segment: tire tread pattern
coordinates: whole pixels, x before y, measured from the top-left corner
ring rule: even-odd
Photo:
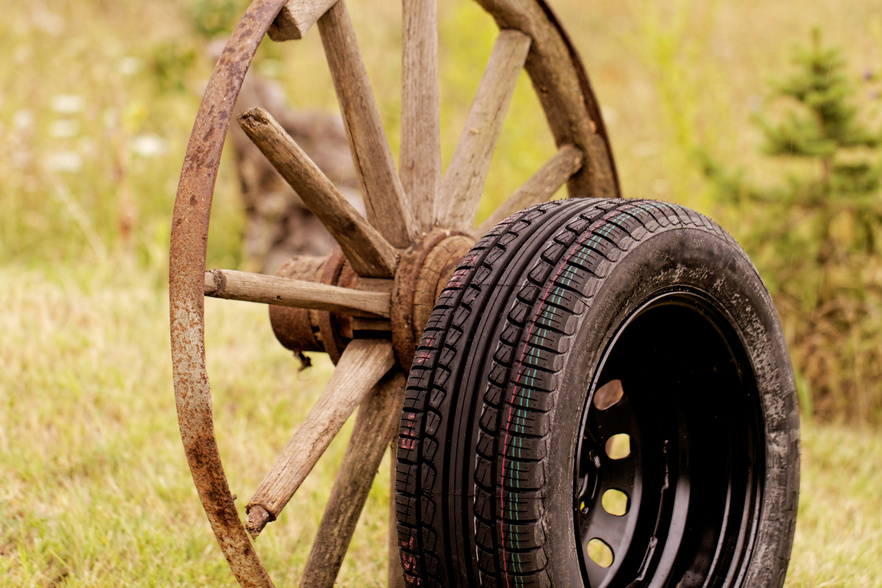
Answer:
[[[451,586],[461,584],[462,565],[470,566],[469,577],[486,586],[552,586],[548,565],[545,488],[558,378],[578,321],[614,265],[634,246],[659,232],[686,226],[708,232],[733,245],[735,241],[712,220],[680,206],[649,200],[578,199],[541,204],[512,215],[485,235],[465,257],[441,295],[425,329],[408,380],[399,436],[396,487],[399,547],[408,586]],[[470,450],[475,464],[471,484],[473,538],[454,537],[449,506],[444,503],[459,459],[447,452],[454,423],[450,422],[457,402],[475,405],[476,424]],[[464,368],[474,356],[486,357],[476,391],[462,389]],[[496,323],[490,341],[475,336],[481,318]],[[472,562],[458,561],[452,541],[474,542],[464,553]]]

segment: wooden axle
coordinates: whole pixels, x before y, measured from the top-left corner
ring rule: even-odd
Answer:
[[[270,318],[275,335],[283,346],[296,352],[325,351],[336,364],[349,341],[364,338],[392,340],[399,364],[406,370],[410,367],[415,348],[435,301],[460,261],[475,242],[471,236],[449,231],[434,230],[425,234],[402,253],[393,280],[361,277],[357,275],[340,249],[327,259],[300,257],[292,258],[280,267],[275,277],[264,276],[265,281],[253,279],[259,283],[287,285],[301,300],[307,300],[307,304],[288,304],[271,295],[260,300],[270,302]],[[256,300],[256,296],[247,298],[227,294],[221,297]],[[223,275],[238,278],[237,273],[223,270]],[[288,292],[279,294],[282,299],[287,299]],[[231,285],[227,281],[226,292],[230,293]],[[314,295],[308,284],[315,286]]]
[[[263,303],[273,305],[295,307],[344,313],[353,316],[373,318],[389,318],[390,298],[389,293],[364,291],[275,276],[270,276],[232,270],[217,269],[205,272],[204,294],[209,297]]]

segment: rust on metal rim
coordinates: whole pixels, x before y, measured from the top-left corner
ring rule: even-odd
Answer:
[[[243,79],[259,44],[286,0],[254,0],[232,34],[210,80],[198,112],[186,153],[174,209],[171,240],[169,287],[173,375],[180,431],[191,473],[207,516],[224,554],[239,583],[245,587],[269,587],[273,584],[252,545],[238,514],[222,465],[214,432],[211,396],[205,362],[203,279],[211,202],[224,140]]]
[[[310,316],[310,309],[271,305],[269,309],[270,323],[275,336],[282,346],[297,353],[306,351],[324,352],[324,348],[316,339]],[[282,264],[276,272],[277,276],[315,282],[319,282],[324,267],[328,260],[327,258],[300,256],[295,256]]]
[[[620,181],[611,143],[601,111],[589,77],[580,54],[568,33],[564,28],[550,5],[544,0],[536,0],[566,45],[578,77],[581,88],[586,101],[585,106],[592,121],[595,125],[597,134],[602,140],[606,148],[615,187],[618,197],[622,198]]]

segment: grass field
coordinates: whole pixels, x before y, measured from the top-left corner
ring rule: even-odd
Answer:
[[[0,586],[117,586],[234,585],[199,504],[178,439],[168,349],[167,302],[161,288],[144,288],[145,272],[132,268],[87,277],[66,271],[56,275],[21,269],[0,271],[0,296],[6,308],[0,316],[2,370],[0,374],[0,521]],[[218,435],[233,492],[248,497],[303,416],[331,369],[317,356],[317,367],[298,374],[294,359],[273,340],[265,311],[255,306],[209,300],[207,310],[208,367],[212,376]],[[881,586],[882,530],[878,491],[882,484],[882,441],[870,431],[807,424],[803,429],[803,470],[800,512],[788,586]],[[293,585],[304,565],[343,446],[338,439],[282,516],[259,538],[258,549],[279,585]],[[384,580],[389,465],[384,462],[341,576],[341,586],[379,586]]]
[[[194,24],[244,7],[235,0],[142,3],[71,0],[5,1],[0,36],[0,226],[0,586],[174,586],[235,584],[199,506],[178,437],[170,370],[166,275],[170,214],[180,166],[201,87],[211,70],[203,53],[206,39]],[[648,0],[587,4],[581,0],[552,1],[582,52],[605,112],[626,194],[674,200],[715,216],[736,236],[745,228],[737,213],[711,201],[686,153],[698,143],[730,161],[751,165],[759,137],[748,121],[768,77],[786,65],[790,46],[806,40],[811,26],[820,24],[828,41],[845,46],[856,75],[882,68],[882,11],[875,0],[759,2],[677,0],[662,7]],[[327,379],[331,366],[319,356],[314,369],[298,373],[294,360],[274,340],[263,308],[208,300],[206,314],[208,356],[221,449],[234,492],[248,497]],[[801,505],[788,587],[882,586],[882,467],[882,442],[873,429],[808,420],[804,422]],[[441,3],[444,158],[449,158],[496,31],[470,2]],[[279,585],[294,585],[304,564],[343,445],[338,439],[283,515],[258,541],[259,552]],[[488,185],[487,208],[507,195],[542,162],[552,147],[527,79],[522,79]],[[266,48],[257,68],[277,79],[297,105],[334,104],[320,45],[314,32],[300,44]],[[388,464],[384,462],[341,576],[341,586],[382,586],[386,561]],[[375,88],[398,87],[398,1],[350,0]],[[211,266],[236,267],[240,262],[241,213],[231,170],[224,169],[219,184],[209,249]],[[397,91],[379,96],[393,149],[397,153]]]

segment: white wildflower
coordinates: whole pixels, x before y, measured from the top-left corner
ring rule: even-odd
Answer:
[[[120,60],[118,68],[120,75],[125,76],[131,76],[140,72],[142,68],[142,63],[140,59],[136,57],[128,56]]]
[[[46,160],[46,166],[53,171],[62,172],[78,172],[82,167],[82,158],[78,153],[71,151],[61,151],[49,154]]]
[[[51,103],[52,110],[60,114],[74,114],[80,112],[83,106],[83,100],[81,96],[72,94],[60,94],[54,96]]]
[[[142,134],[134,137],[131,144],[132,152],[143,157],[149,158],[164,155],[167,151],[167,140],[154,134]]]
[[[51,123],[48,131],[50,137],[57,138],[69,138],[77,136],[80,131],[80,125],[79,121],[70,119],[63,119],[59,120],[56,120]]]
[[[33,127],[35,119],[33,113],[27,110],[19,110],[13,116],[12,121],[14,128],[21,131],[29,129]]]

